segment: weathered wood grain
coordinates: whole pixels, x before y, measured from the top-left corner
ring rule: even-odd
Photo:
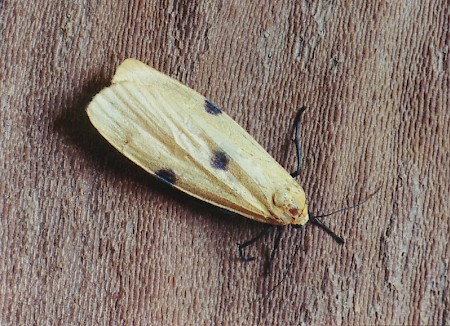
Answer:
[[[0,193],[0,324],[149,324],[158,325],[235,324],[449,324],[450,296],[449,266],[450,198],[449,1],[258,1],[128,1],[113,5],[106,1],[39,1],[0,1],[0,135]],[[217,102],[289,170],[294,166],[293,151],[287,149],[291,121],[298,107],[307,105],[300,138],[306,162],[298,181],[304,185],[313,212],[325,212],[358,202],[380,186],[378,195],[362,207],[328,219],[327,224],[347,239],[343,248],[311,225],[299,231],[287,229],[271,276],[263,277],[263,264],[273,242],[273,234],[250,251],[261,258],[249,265],[238,262],[236,243],[256,235],[262,226],[242,218],[228,217],[210,207],[165,187],[126,160],[100,137],[88,122],[84,109],[92,96],[108,83],[118,63],[133,56],[182,81]],[[303,247],[284,283],[267,296],[267,292],[282,279],[298,243]]]

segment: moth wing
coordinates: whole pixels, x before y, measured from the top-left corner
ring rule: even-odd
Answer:
[[[88,116],[97,130],[117,149],[134,162],[150,173],[155,175],[179,189],[202,200],[245,216],[265,223],[286,224],[274,217],[273,196],[277,188],[293,181],[289,174],[239,125],[216,106],[198,93],[175,80],[134,59],[127,59],[117,70],[111,85],[97,94],[87,108]]]

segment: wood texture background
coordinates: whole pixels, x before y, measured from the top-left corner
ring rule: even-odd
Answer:
[[[449,1],[245,1],[166,1],[132,0],[112,5],[110,1],[0,0],[0,66],[1,190],[0,209],[0,324],[129,324],[178,325],[211,324],[245,325],[352,324],[450,324],[449,248],[450,219]],[[84,109],[95,92],[108,85],[117,65],[127,57],[134,57],[174,77],[212,99],[250,132],[278,161],[291,170],[295,163],[293,150],[288,150],[291,122],[298,107],[305,105],[309,108],[302,121],[301,140],[305,161],[299,181],[305,187],[312,212],[325,212],[358,202],[380,186],[380,192],[362,207],[328,219],[327,223],[347,240],[342,248],[314,226],[285,232],[272,275],[265,278],[262,268],[273,243],[273,234],[250,250],[259,260],[245,265],[238,261],[236,243],[256,235],[263,227],[244,218],[228,217],[209,206],[171,190],[144,173],[108,145],[88,122]],[[282,279],[298,242],[303,246],[285,282],[267,296],[267,292]]]

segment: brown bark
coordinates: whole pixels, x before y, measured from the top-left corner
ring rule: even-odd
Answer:
[[[115,6],[106,1],[39,1],[0,1],[0,90],[1,165],[0,236],[0,320],[2,324],[62,323],[97,324],[150,323],[163,325],[206,324],[450,324],[449,237],[450,122],[449,103],[449,1],[297,1],[124,1]],[[356,203],[381,186],[380,193],[361,207],[327,219],[327,224],[347,240],[342,248],[315,227],[286,231],[271,276],[264,277],[263,264],[274,239],[273,233],[249,251],[260,259],[246,265],[238,261],[236,243],[256,235],[263,227],[244,218],[228,217],[210,207],[163,186],[117,153],[89,124],[84,110],[91,97],[107,84],[120,61],[132,56],[174,77],[212,99],[249,131],[275,158],[291,170],[296,160],[286,146],[292,120],[298,107],[308,106],[300,132],[305,166],[298,180],[305,187],[312,212],[325,212]],[[299,242],[303,246],[285,281],[270,294],[266,293],[281,280]]]

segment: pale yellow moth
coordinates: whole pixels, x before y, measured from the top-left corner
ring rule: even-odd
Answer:
[[[260,222],[276,225],[304,225],[309,219],[305,193],[302,188],[285,169],[272,158],[245,130],[214,104],[203,96],[172,78],[134,59],[127,59],[118,68],[112,80],[112,84],[98,93],[87,108],[87,113],[93,125],[112,145],[132,161],[147,171],[182,191],[201,200]]]

